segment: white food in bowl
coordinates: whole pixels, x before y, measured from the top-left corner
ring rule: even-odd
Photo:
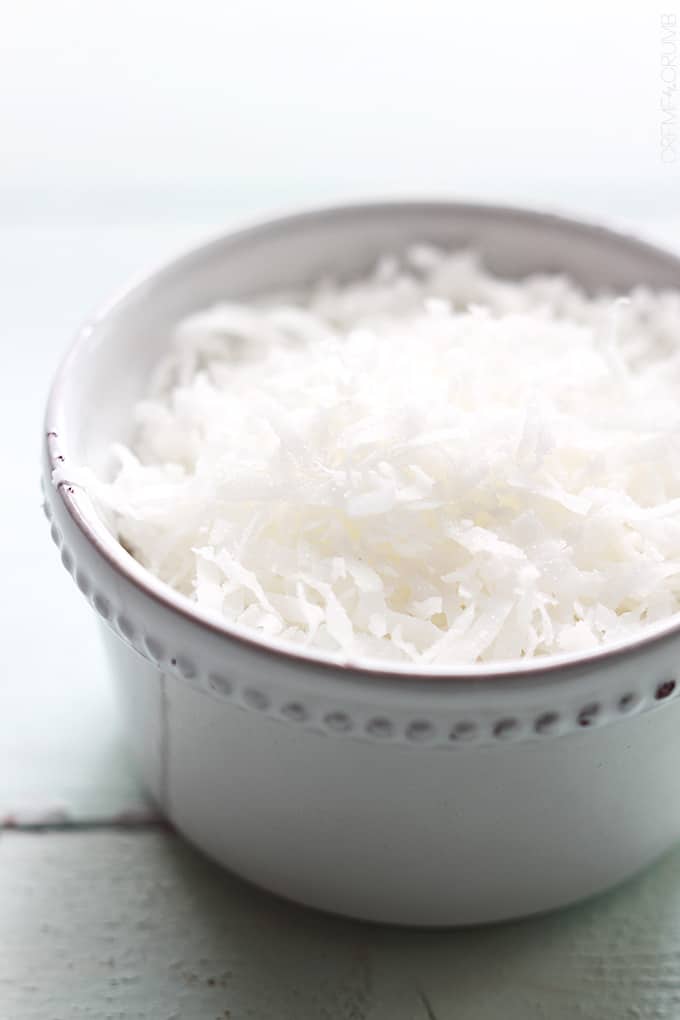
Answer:
[[[625,637],[680,610],[680,337],[680,292],[635,288],[628,297],[590,296],[562,275],[535,275],[520,281],[503,280],[484,271],[473,256],[417,246],[400,259],[384,257],[371,275],[340,285],[329,279],[305,291],[243,304],[219,304],[182,321],[173,332],[171,349],[154,370],[147,397],[134,408],[136,430],[132,447],[115,446],[115,479],[108,485],[92,472],[79,475],[127,549],[158,578],[237,624],[286,641],[361,659],[412,661],[421,667],[504,660],[584,650]]]

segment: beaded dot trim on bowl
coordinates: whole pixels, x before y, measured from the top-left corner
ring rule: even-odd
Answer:
[[[580,706],[575,710],[525,710],[522,715],[503,715],[491,720],[486,716],[477,718],[469,712],[452,722],[443,723],[440,718],[391,719],[382,713],[362,715],[348,712],[345,708],[321,708],[284,695],[279,703],[268,693],[249,684],[239,688],[231,678],[213,671],[202,674],[195,662],[179,651],[167,650],[156,637],[147,633],[125,612],[112,605],[110,599],[96,589],[91,579],[76,563],[74,555],[66,546],[43,487],[45,497],[43,508],[50,525],[50,534],[60,553],[62,563],[92,607],[123,641],[164,672],[171,672],[217,697],[228,700],[243,709],[259,712],[293,723],[307,725],[323,732],[385,742],[455,748],[473,745],[552,737],[606,724],[658,706],[678,696],[678,681],[670,676],[657,679],[639,689],[626,691],[611,702],[591,701]]]

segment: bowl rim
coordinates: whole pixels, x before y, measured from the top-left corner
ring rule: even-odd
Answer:
[[[443,666],[419,666],[415,663],[357,657],[301,646],[262,635],[201,607],[153,575],[126,550],[104,524],[83,489],[77,483],[64,480],[52,483],[52,472],[68,463],[67,429],[63,429],[63,395],[70,368],[98,327],[152,285],[159,284],[228,246],[272,237],[312,222],[319,223],[371,214],[388,215],[408,212],[457,212],[461,217],[515,220],[546,226],[589,239],[614,242],[677,271],[680,288],[680,257],[648,242],[609,227],[534,208],[450,199],[402,199],[356,201],[308,207],[289,213],[261,216],[248,224],[222,231],[204,242],[194,244],[149,271],[138,275],[103,302],[78,330],[57,367],[48,396],[44,418],[43,440],[47,483],[55,490],[71,521],[112,570],[153,602],[193,625],[254,652],[303,668],[316,668],[362,682],[391,683],[417,691],[430,681],[450,691],[453,686],[468,687],[470,683],[497,693],[496,681],[503,681],[503,689],[523,689],[614,662],[630,654],[675,638],[680,634],[680,613],[648,626],[638,634],[585,651],[555,654],[543,657]]]

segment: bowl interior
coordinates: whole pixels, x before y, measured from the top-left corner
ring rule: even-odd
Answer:
[[[143,281],[105,309],[88,324],[62,365],[48,412],[47,428],[58,432],[60,449],[69,460],[103,469],[111,441],[129,438],[131,407],[143,392],[149,373],[167,345],[170,331],[179,318],[224,299],[251,297],[259,293],[303,285],[327,274],[341,279],[367,271],[382,253],[399,253],[412,243],[427,242],[451,248],[472,248],[480,252],[489,270],[514,279],[538,271],[564,272],[591,291],[606,289],[620,292],[641,283],[657,288],[680,286],[680,260],[644,244],[601,229],[550,216],[517,210],[450,203],[387,203],[302,214],[233,234],[201,247]]]

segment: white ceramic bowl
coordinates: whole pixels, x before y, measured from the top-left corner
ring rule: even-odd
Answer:
[[[521,211],[447,203],[395,203],[333,209],[288,218],[224,237],[182,258],[128,291],[86,325],[58,372],[47,410],[44,464],[45,505],[63,563],[98,614],[143,782],[175,826],[208,854],[255,883],[306,904],[359,918],[406,924],[443,925],[491,921],[544,910],[585,897],[625,878],[667,849],[680,835],[680,627],[675,621],[649,629],[639,639],[590,654],[416,676],[410,668],[347,668],[313,653],[293,652],[207,615],[149,575],[106,531],[83,492],[66,481],[53,487],[52,469],[74,463],[101,463],[108,441],[130,433],[130,409],[177,318],[226,297],[241,297],[310,280],[329,270],[340,277],[367,269],[379,254],[419,241],[479,249],[492,270],[515,278],[533,270],[563,270],[590,288],[627,288],[641,281],[656,286],[680,286],[680,260],[628,238],[551,216]]]

